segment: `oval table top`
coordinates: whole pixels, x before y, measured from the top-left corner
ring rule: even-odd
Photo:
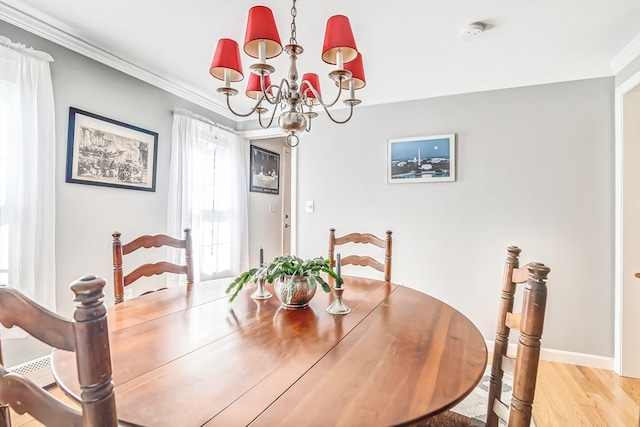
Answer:
[[[480,332],[464,315],[441,301],[407,287],[369,279],[345,277],[343,300],[352,311],[345,315],[331,315],[325,311],[334,297],[319,289],[307,309],[285,310],[276,297],[264,300],[250,299],[253,287],[245,288],[232,304],[224,292],[230,279],[205,282],[164,290],[129,300],[108,309],[113,370],[118,416],[122,421],[147,426],[349,426],[379,426],[400,425],[421,419],[452,407],[470,393],[482,377],[487,361],[486,345]],[[74,353],[57,350],[53,352],[52,366],[56,380],[62,389],[76,398],[79,394]],[[272,284],[266,287],[273,293]]]

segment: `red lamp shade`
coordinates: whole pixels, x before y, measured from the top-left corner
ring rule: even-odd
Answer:
[[[212,76],[220,80],[225,80],[224,70],[230,70],[229,77],[231,82],[237,82],[243,79],[242,67],[241,62],[238,45],[234,40],[224,38],[219,40],[216,49],[209,71]]]
[[[249,98],[256,99],[262,92],[261,84],[259,75],[251,72],[245,93]],[[268,87],[271,85],[271,80],[269,75],[264,75],[264,83],[267,93],[272,94],[272,89]]]
[[[319,80],[319,76],[315,73],[305,73],[302,77],[302,82],[300,90],[300,93],[313,101],[313,104],[319,104],[319,102],[316,98],[315,94],[309,88],[309,83],[321,97],[321,92]]]
[[[337,51],[342,48],[343,56],[343,62],[346,63],[355,59],[358,52],[353,34],[351,28],[349,20],[346,16],[340,15],[336,15],[329,18],[327,22],[323,48],[322,58],[326,63],[333,64],[337,64]]]
[[[264,6],[254,6],[249,11],[245,35],[244,50],[246,54],[254,58],[259,58],[259,42],[264,39],[266,47],[266,59],[272,58],[278,56],[283,50],[278,32],[273,15],[272,11],[268,8]]]
[[[344,68],[352,73],[353,88],[356,90],[360,89],[366,86],[366,83],[362,58],[362,56],[359,52],[355,59],[350,62],[344,64]],[[342,89],[349,89],[349,80],[342,82]]]

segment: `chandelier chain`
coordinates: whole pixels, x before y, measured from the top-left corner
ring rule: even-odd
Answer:
[[[291,31],[290,44],[295,45],[297,44],[296,35],[296,26],[295,19],[297,15],[296,0],[293,0],[293,4],[291,10],[292,21],[291,26]]]

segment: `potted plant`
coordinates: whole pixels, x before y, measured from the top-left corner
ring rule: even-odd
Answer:
[[[324,273],[333,278],[337,284],[343,284],[343,279],[337,275],[331,266],[330,260],[320,257],[304,260],[294,255],[276,256],[271,262],[244,272],[232,281],[226,289],[226,293],[233,292],[229,301],[234,300],[246,284],[251,282],[256,283],[263,280],[274,284],[274,291],[285,307],[292,308],[306,307],[314,294],[319,283],[325,292],[331,292],[330,287],[320,274]]]

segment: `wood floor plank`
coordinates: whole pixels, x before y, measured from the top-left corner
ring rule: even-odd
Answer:
[[[636,416],[638,403],[638,399],[635,399],[624,390],[623,386],[623,382],[630,382],[624,378],[616,375],[612,372],[598,369],[592,369],[580,368],[588,378],[590,383],[602,385],[598,393],[599,397],[603,400],[602,405],[602,412],[606,414],[605,421],[612,425],[616,424],[633,426],[636,420]]]
[[[638,425],[638,419],[640,400],[638,392],[640,380],[621,377],[612,371],[544,361],[540,362],[534,405],[534,420],[539,427],[571,426],[634,427]]]
[[[574,425],[582,425],[583,421],[579,419],[580,413],[577,402],[570,398],[575,394],[578,387],[573,379],[565,380],[562,372],[557,365],[549,365],[545,366],[541,363],[539,369],[535,395],[534,400],[533,414],[536,425],[540,426],[563,425],[568,425],[568,419],[574,420]],[[554,385],[554,381],[562,381],[563,387],[561,388]]]

